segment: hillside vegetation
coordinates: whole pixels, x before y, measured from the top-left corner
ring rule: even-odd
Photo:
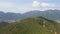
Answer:
[[[57,26],[57,22],[50,20],[47,19],[42,17],[34,17],[30,18],[24,19],[14,23],[10,23],[10,24],[6,26],[1,28],[0,30],[0,34],[55,34],[56,31],[58,34],[59,34],[59,32]],[[45,25],[45,27],[42,26]],[[45,22],[45,23],[44,24],[44,22]]]

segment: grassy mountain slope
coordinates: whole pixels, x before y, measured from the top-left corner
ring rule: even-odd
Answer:
[[[1,23],[0,21],[0,28],[8,25],[10,23],[6,22],[2,21]]]
[[[60,23],[57,23],[57,27],[56,27],[58,34],[60,34]]]
[[[37,17],[33,18],[30,18],[24,19],[20,21],[15,23],[10,23],[12,24],[5,26],[7,27],[2,27],[0,30],[0,34],[54,34],[54,33],[56,30],[56,25],[55,27],[56,23],[56,22],[49,20],[46,19],[42,17]],[[45,22],[45,27],[43,27],[43,22]]]

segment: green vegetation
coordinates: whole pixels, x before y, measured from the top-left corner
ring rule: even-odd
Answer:
[[[10,23],[2,21],[1,23],[0,21],[0,27],[3,27],[9,24]]]
[[[10,24],[6,26],[1,28],[0,30],[0,34],[54,34],[55,31],[58,32],[58,34],[59,34],[58,28],[57,26],[57,22],[50,20],[47,19],[42,17],[36,17],[32,18],[29,18],[21,20],[18,22],[14,23],[10,23]],[[43,22],[45,22],[45,27],[43,27]],[[59,25],[58,24],[58,26],[59,26]]]

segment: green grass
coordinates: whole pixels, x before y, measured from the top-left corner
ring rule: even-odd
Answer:
[[[15,23],[12,23],[6,26],[1,28],[0,30],[0,34],[55,34],[53,33],[57,30],[55,30],[56,27],[55,26],[56,22],[43,18],[37,17],[33,18],[28,18]],[[47,22],[45,23],[46,27],[43,27],[43,21]]]

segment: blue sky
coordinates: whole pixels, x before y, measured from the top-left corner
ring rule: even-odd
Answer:
[[[0,11],[9,12],[22,13],[23,13],[33,10],[43,10],[41,11],[45,10],[54,9],[52,10],[56,9],[60,10],[60,3],[59,5],[60,1],[60,0],[0,0]]]

